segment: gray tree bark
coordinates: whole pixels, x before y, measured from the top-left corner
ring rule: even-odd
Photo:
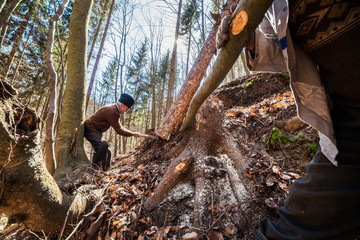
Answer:
[[[8,24],[11,18],[12,13],[22,0],[9,0],[8,5],[8,6],[3,8],[0,15],[0,33],[1,31],[0,38],[0,47],[2,46],[5,36],[7,32]]]
[[[169,110],[170,107],[173,101],[173,91],[175,79],[176,67],[177,45],[177,41],[179,33],[180,23],[181,16],[182,0],[179,1],[177,16],[177,20],[175,32],[175,38],[174,43],[171,60],[170,78],[169,80],[168,87],[167,100],[166,107],[166,111]]]
[[[0,105],[0,175],[2,180],[0,212],[5,213],[9,218],[12,223],[22,223],[32,231],[49,233],[58,231],[63,224],[68,213],[69,220],[75,219],[83,213],[91,206],[92,202],[87,190],[84,188],[79,189],[74,199],[63,193],[53,178],[47,170],[45,164],[41,151],[40,135],[38,130],[39,120],[34,111],[26,107],[19,105],[12,100],[8,93],[16,94],[13,89],[1,81],[0,88],[1,99]]]
[[[91,92],[94,82],[97,69],[100,59],[104,45],[106,39],[107,33],[109,27],[112,14],[115,2],[115,0],[113,0],[111,5],[110,10],[107,21],[104,31],[102,39],[97,56],[94,67],[92,73],[88,89],[86,97],[86,108],[87,108],[91,93]]]
[[[76,169],[79,174],[89,167],[90,163],[88,160],[83,147],[85,112],[86,66],[86,62],[88,27],[88,23],[93,0],[75,0],[70,22],[70,31],[69,42],[67,78],[66,88],[64,94],[64,101],[60,123],[55,144],[55,156],[57,163],[57,168],[53,176],[58,180],[66,178],[66,174]],[[75,147],[70,151],[70,145],[73,140],[76,142]]]
[[[48,170],[50,174],[54,173],[56,168],[56,164],[54,146],[54,120],[57,109],[56,107],[57,99],[57,94],[56,90],[57,82],[57,74],[54,67],[53,60],[53,50],[55,31],[56,22],[59,21],[64,13],[66,7],[70,0],[64,0],[58,8],[55,14],[50,18],[49,25],[48,37],[47,42],[46,66],[50,77],[49,92],[50,97],[47,115],[45,130],[45,149],[46,165]]]

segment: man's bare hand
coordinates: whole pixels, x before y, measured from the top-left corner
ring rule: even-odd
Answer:
[[[134,132],[133,135],[133,137],[138,138],[141,134],[137,132]]]

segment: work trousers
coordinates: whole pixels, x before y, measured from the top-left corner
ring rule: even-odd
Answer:
[[[292,185],[284,206],[278,209],[279,220],[275,223],[267,219],[263,221],[257,235],[256,240],[266,240],[270,239],[283,240],[318,240],[322,239],[343,240],[349,240],[360,239],[360,164],[346,164],[338,166],[334,166],[319,150],[315,155],[313,159],[307,166],[307,172],[305,176],[294,181]]]
[[[93,156],[93,160],[92,161],[95,168],[101,169],[105,171],[109,169],[110,165],[111,156],[111,152],[108,148],[108,143],[104,140],[100,134],[85,127],[84,137],[85,137],[91,144],[95,152]]]

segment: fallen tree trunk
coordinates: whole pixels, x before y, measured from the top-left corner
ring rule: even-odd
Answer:
[[[231,17],[235,19],[232,24],[233,28],[231,32],[229,32],[229,40],[223,48],[221,48],[214,64],[211,72],[202,85],[197,91],[192,99],[184,120],[180,129],[181,132],[188,127],[191,121],[193,121],[198,110],[207,97],[215,90],[227,75],[243,49],[249,41],[253,34],[256,28],[260,23],[273,0],[264,0],[260,1],[250,0],[245,0],[240,2]],[[238,33],[234,34],[234,25],[242,25],[244,26],[243,30]],[[246,18],[236,18],[241,15],[242,16],[246,16]]]
[[[186,78],[184,83],[176,99],[173,103],[155,134],[164,139],[168,140],[171,134],[179,130],[182,121],[185,116],[187,110],[189,106],[191,100],[199,86],[202,79],[211,60],[213,55],[216,51],[216,42],[215,44],[216,35],[219,25],[220,20],[220,16],[217,16],[218,18],[211,31],[192,67],[189,73]],[[228,0],[226,4],[224,5],[221,16],[225,16],[229,9],[231,5],[235,4],[236,0]]]

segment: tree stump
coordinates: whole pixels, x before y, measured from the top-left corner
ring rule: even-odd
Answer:
[[[153,194],[147,200],[144,205],[147,211],[157,211],[159,206],[168,195],[171,195],[171,191],[180,192],[184,190],[175,190],[182,183],[187,182],[195,186],[193,191],[194,193],[193,208],[193,226],[197,228],[211,225],[211,211],[208,210],[214,208],[219,204],[225,205],[231,203],[240,205],[249,200],[251,194],[246,190],[248,185],[251,184],[242,172],[247,163],[236,145],[224,128],[224,115],[222,102],[215,96],[211,95],[203,105],[196,116],[196,121],[185,133],[183,138],[186,143],[180,141],[180,145],[185,145],[181,153],[171,163]],[[223,192],[214,185],[225,185],[227,191]]]

